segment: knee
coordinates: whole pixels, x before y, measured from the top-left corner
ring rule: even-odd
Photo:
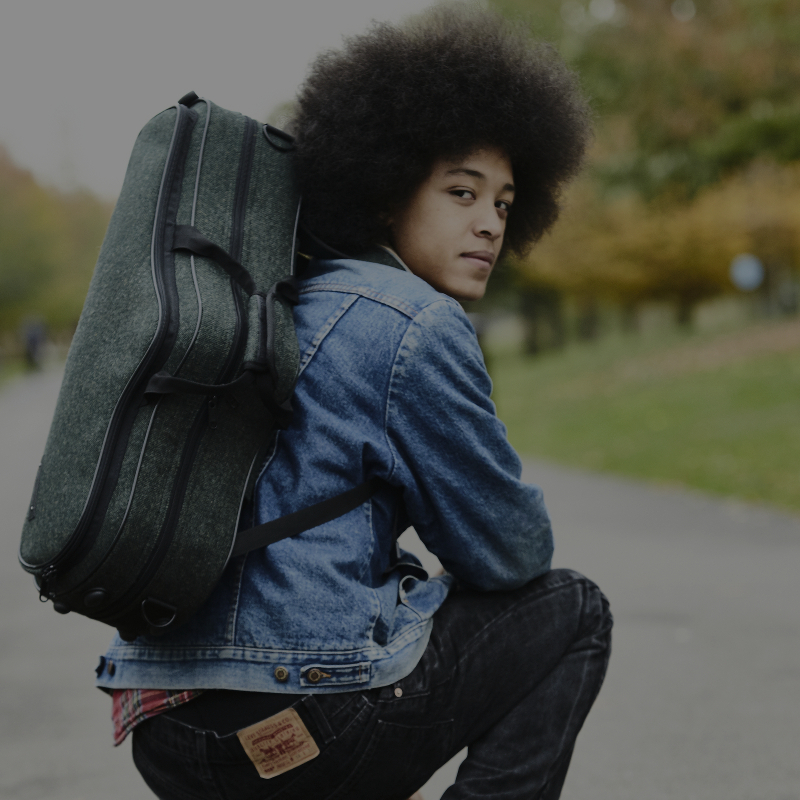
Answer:
[[[579,573],[573,572],[573,574],[582,586],[583,602],[580,625],[585,635],[590,637],[599,643],[602,642],[606,647],[610,646],[610,637],[613,624],[613,617],[611,613],[609,601],[597,584]]]
[[[613,620],[608,600],[597,584],[579,572],[568,569],[555,569],[541,577],[550,587],[568,589],[565,593],[574,605],[573,609],[579,630],[579,638],[590,637],[609,643]]]

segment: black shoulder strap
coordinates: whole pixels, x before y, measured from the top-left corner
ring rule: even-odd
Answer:
[[[312,258],[331,259],[350,258],[350,256],[328,244],[321,239],[308,228],[300,221],[298,229],[298,240],[299,250]]]
[[[405,271],[405,267],[396,254],[388,248],[381,246],[376,246],[368,250],[360,253],[353,257],[354,259],[364,261],[376,263],[386,266],[393,267]]]
[[[293,513],[255,527],[237,533],[231,555],[235,557],[267,546],[285,538],[291,537],[337,518],[357,508],[369,499],[384,482],[381,478],[373,477],[352,489]]]

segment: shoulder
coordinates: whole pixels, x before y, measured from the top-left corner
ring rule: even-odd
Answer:
[[[366,298],[376,304],[391,308],[412,320],[422,315],[418,322],[424,319],[441,317],[460,318],[466,321],[466,315],[458,302],[434,289],[431,285],[408,271],[376,263],[347,259],[334,260],[313,260],[301,278],[300,295],[311,295],[322,292],[332,292],[354,295]]]
[[[300,305],[296,319],[305,321],[313,350],[335,330],[337,347],[357,355],[357,362],[374,370],[384,363],[396,380],[422,369],[426,379],[436,376],[426,373],[450,374],[454,368],[479,374],[478,381],[485,380],[485,367],[473,326],[459,303],[408,271],[371,262],[341,259],[334,261],[312,261],[300,284]],[[450,376],[456,383],[460,382],[454,374]]]

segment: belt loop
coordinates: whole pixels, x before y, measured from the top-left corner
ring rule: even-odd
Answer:
[[[307,694],[301,702],[312,718],[320,734],[322,735],[324,744],[328,744],[335,739],[335,735],[319,705],[316,700],[315,696],[311,694]]]
[[[195,740],[194,745],[196,759],[195,764],[199,766],[199,771],[202,778],[205,782],[213,784],[213,777],[208,760],[208,737],[217,735],[206,730],[194,729],[193,730]]]

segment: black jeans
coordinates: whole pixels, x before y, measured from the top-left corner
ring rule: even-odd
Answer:
[[[553,800],[559,797],[577,735],[601,686],[609,659],[612,619],[606,599],[594,583],[570,570],[553,570],[520,589],[505,593],[453,592],[435,616],[431,639],[419,664],[410,675],[392,686],[358,692],[296,696],[294,706],[322,752],[314,759],[270,780],[261,779],[233,733],[220,734],[182,721],[176,712],[156,716],[134,730],[133,751],[136,765],[155,794],[163,800],[211,799],[247,800],[251,798],[403,800],[422,786],[434,772],[467,745],[468,754],[444,799]]]

